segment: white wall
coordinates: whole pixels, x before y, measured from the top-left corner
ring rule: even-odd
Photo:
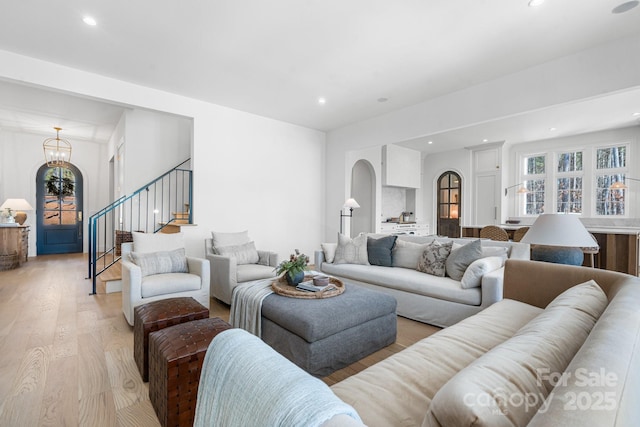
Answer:
[[[351,219],[347,218],[341,220],[351,223],[351,235],[356,236],[361,233],[375,232],[376,228],[375,202],[376,186],[378,180],[375,179],[373,168],[371,164],[364,160],[356,162],[352,170],[351,186],[351,196],[359,203],[360,207],[353,210]]]
[[[277,251],[282,260],[297,248],[311,257],[314,249],[319,249],[324,222],[323,213],[324,197],[324,133],[221,107],[211,106],[212,110],[196,117],[194,124],[194,222],[199,225],[197,230],[185,229],[194,244],[193,250],[204,251],[202,238],[210,236],[211,231],[229,232],[247,230],[259,249]]]
[[[157,177],[171,169],[189,158],[191,153],[191,137],[192,121],[188,118],[138,109],[133,109],[125,112],[125,178],[124,194],[130,194]]]
[[[424,222],[430,225],[430,229],[433,234],[437,234],[437,219],[436,215],[437,195],[437,180],[444,172],[451,171],[458,173],[462,181],[462,196],[459,220],[461,225],[468,225],[471,218],[469,211],[472,207],[471,200],[471,189],[473,188],[471,180],[471,159],[472,153],[470,150],[462,149],[428,155],[424,158],[423,165],[423,179],[422,188],[416,191],[422,191],[424,211]]]
[[[324,241],[332,242],[336,242],[340,224],[340,218],[339,214],[345,201],[349,198],[353,197],[351,177],[354,166],[361,160],[368,162],[371,166],[374,185],[373,207],[374,211],[371,217],[373,222],[374,231],[379,231],[382,193],[381,191],[382,161],[382,154],[381,147],[374,147],[366,149],[353,151],[345,153],[345,158],[343,163],[347,179],[343,183],[343,190],[336,193],[342,200],[337,207],[332,213],[327,212],[327,219],[324,233],[325,237]],[[329,167],[327,179],[333,180],[339,176],[339,169],[333,166]],[[343,224],[344,228],[343,233],[350,236],[351,230],[351,222],[345,218]]]
[[[327,134],[327,172],[344,170],[346,162],[351,158],[347,153],[456,129],[545,108],[640,86],[640,55],[629,55],[640,48],[640,37],[636,36],[597,46],[567,57],[560,58],[516,73],[412,106],[337,129]],[[326,215],[338,211],[344,200],[347,174],[327,173],[327,188]],[[333,235],[336,229],[328,226],[326,230],[326,239]],[[432,212],[427,204],[429,198],[425,197],[425,212]]]
[[[36,175],[39,168],[45,163],[42,144],[46,136],[39,134],[21,133],[3,130],[0,134],[0,197],[1,203],[8,198],[24,198],[35,210],[36,204]],[[78,141],[66,138],[72,145],[72,152],[71,161],[82,173],[84,186],[83,190],[84,218],[83,242],[86,248],[87,242],[87,222],[90,214],[108,203],[108,163],[106,162],[108,149],[106,145],[85,141]],[[29,238],[29,256],[36,256],[36,224],[35,211],[27,212],[27,220],[26,224],[31,226]]]
[[[248,229],[258,248],[274,250],[283,258],[297,248],[309,254],[321,244],[324,229],[325,181],[325,133],[250,114],[189,98],[38,60],[0,50],[0,78],[19,81],[109,101],[193,118],[193,142],[191,152],[194,174],[194,220],[199,226],[185,228],[188,255],[204,256],[204,240],[212,230],[229,231]],[[102,164],[106,167],[109,157],[106,151],[93,167]],[[10,161],[3,155],[2,167]],[[138,160],[140,167],[144,167],[144,158]],[[24,180],[27,176],[21,171],[20,175]]]

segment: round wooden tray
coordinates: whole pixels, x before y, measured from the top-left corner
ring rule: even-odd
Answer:
[[[272,282],[271,286],[274,292],[280,295],[296,298],[313,299],[330,298],[341,294],[345,291],[345,286],[343,282],[335,277],[330,277],[329,283],[335,285],[319,292],[298,291],[295,286],[289,285],[284,277],[280,277]],[[306,275],[302,281],[312,280],[312,276]]]

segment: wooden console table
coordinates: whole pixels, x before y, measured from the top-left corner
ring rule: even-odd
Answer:
[[[28,244],[29,226],[0,226],[0,271],[7,270],[19,267],[28,260]]]

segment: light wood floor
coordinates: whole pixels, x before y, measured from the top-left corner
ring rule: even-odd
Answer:
[[[41,256],[32,258],[19,269],[0,272],[0,426],[131,426],[142,427],[160,425],[148,398],[148,383],[143,383],[133,359],[133,331],[121,313],[121,293],[90,295],[92,281],[85,279],[87,270],[86,257],[80,254]],[[435,332],[438,328],[398,317],[399,332],[397,342],[324,379],[329,385],[357,372]],[[228,320],[229,307],[212,299],[210,315]]]

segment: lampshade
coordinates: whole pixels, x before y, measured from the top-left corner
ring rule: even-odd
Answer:
[[[53,127],[56,131],[56,138],[47,138],[43,143],[43,147],[45,159],[47,166],[51,167],[56,166],[64,166],[70,161],[72,148],[70,143],[68,141],[59,138],[59,131],[63,129],[59,127]]]
[[[26,221],[27,215],[22,211],[29,211],[33,210],[32,206],[24,199],[8,199],[0,206],[0,210],[7,209],[9,214],[9,222],[12,222],[14,217],[11,211],[16,211],[15,217],[15,221],[22,225]]]
[[[522,239],[521,242],[539,245],[569,247],[594,247],[599,246],[577,216],[569,214],[540,214],[536,220]]]
[[[623,190],[628,188],[628,187],[625,182],[626,180],[635,181],[640,181],[639,179],[632,178],[627,176],[626,178],[625,176],[623,181],[617,181],[611,184],[609,188],[609,189],[616,190]]]
[[[350,198],[346,200],[343,206],[343,208],[352,208],[350,209],[356,208],[360,208],[360,206],[354,198]]]
[[[4,203],[0,206],[0,210],[3,209],[9,209],[17,211],[33,210],[32,206],[24,199],[6,199]]]

